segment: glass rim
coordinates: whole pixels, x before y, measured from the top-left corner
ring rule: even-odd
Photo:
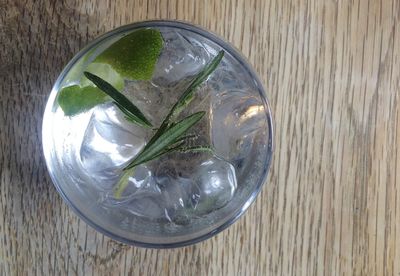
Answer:
[[[240,51],[224,39],[214,33],[199,26],[191,23],[178,20],[150,20],[131,23],[115,28],[99,36],[91,41],[72,58],[63,69],[53,86],[50,94],[48,98],[43,117],[42,130],[42,145],[47,168],[52,181],[58,192],[66,203],[80,218],[97,231],[117,241],[125,244],[147,248],[161,249],[162,248],[175,248],[192,245],[210,238],[219,233],[230,226],[242,216],[257,197],[266,181],[270,167],[274,148],[274,134],[272,114],[269,102],[263,86],[256,73],[250,64]],[[76,207],[64,192],[59,184],[55,174],[51,156],[51,149],[49,141],[51,135],[50,132],[49,121],[46,115],[50,113],[56,97],[57,89],[66,75],[72,67],[87,51],[100,43],[104,40],[112,36],[132,30],[148,27],[168,27],[182,29],[202,36],[210,40],[218,45],[238,61],[248,72],[251,77],[254,81],[264,105],[267,119],[268,129],[268,136],[267,151],[264,170],[263,170],[261,179],[251,194],[236,212],[233,212],[230,218],[221,225],[210,231],[195,238],[182,241],[167,243],[150,243],[126,238],[118,235],[108,230],[94,222]]]

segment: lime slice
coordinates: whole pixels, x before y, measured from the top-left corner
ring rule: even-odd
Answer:
[[[77,114],[88,110],[99,104],[103,103],[110,100],[108,96],[98,88],[93,86],[89,86],[81,87],[78,85],[71,85],[73,86],[68,86],[61,89],[58,95],[58,103],[64,112],[65,116],[72,116]]]
[[[124,78],[138,80],[147,80],[151,78],[158,58],[160,54],[163,45],[163,41],[160,31],[153,29],[140,29],[122,37],[103,52],[95,58],[94,62],[101,63],[106,63],[110,65]]]

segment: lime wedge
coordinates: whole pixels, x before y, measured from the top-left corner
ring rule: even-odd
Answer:
[[[103,52],[95,58],[94,62],[99,63],[106,63],[110,65],[124,78],[138,80],[147,80],[151,78],[159,55],[163,46],[163,41],[160,31],[153,29],[140,29],[122,37]]]
[[[58,95],[58,103],[64,112],[65,116],[72,116],[77,114],[88,110],[99,104],[103,103],[110,100],[108,96],[98,88],[93,86],[89,86],[81,87],[78,85],[71,85],[73,86],[68,86],[61,89]]]

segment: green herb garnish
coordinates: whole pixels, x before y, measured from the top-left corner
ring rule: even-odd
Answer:
[[[171,109],[156,132],[144,148],[130,163],[126,168],[131,168],[140,164],[142,164],[138,161],[142,160],[142,155],[148,154],[148,149],[153,147],[154,143],[160,143],[164,137],[163,135],[168,132],[170,128],[179,129],[174,127],[178,124],[186,123],[185,119],[177,123],[172,123],[172,119],[178,115],[192,100],[195,89],[199,85],[213,72],[220,62],[225,52],[220,51],[218,55],[198,74]],[[170,142],[176,142],[182,136],[178,136],[175,140]],[[183,134],[191,127],[189,127],[181,134]],[[169,143],[166,147],[171,145]]]

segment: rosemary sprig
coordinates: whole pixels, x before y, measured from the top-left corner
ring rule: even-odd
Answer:
[[[176,151],[181,152],[213,152],[212,148],[208,146],[186,146],[186,142],[196,136],[190,135],[185,135],[187,131],[195,125],[205,115],[204,111],[197,112],[177,122],[174,121],[186,106],[193,100],[196,89],[216,68],[225,54],[221,50],[216,57],[209,63],[205,67],[194,79],[178,100],[173,106],[155,133],[146,145],[129,163],[123,170],[123,174],[114,189],[114,196],[119,199],[127,185],[130,176],[133,175],[135,168],[139,165],[148,162],[168,153]],[[119,92],[111,85],[97,76],[88,72],[84,72],[85,76],[112,98],[117,106],[126,116],[128,120],[143,126],[150,127],[151,125],[140,110],[123,95]]]

